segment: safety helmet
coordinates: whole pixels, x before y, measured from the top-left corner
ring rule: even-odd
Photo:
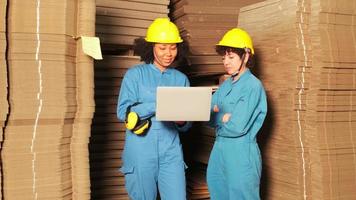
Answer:
[[[180,43],[183,41],[179,35],[179,31],[176,25],[173,23],[167,18],[158,18],[154,20],[152,24],[148,27],[145,40],[148,42],[159,43]]]
[[[138,135],[142,135],[143,134],[147,131],[151,124],[151,122],[150,117],[146,119],[141,120],[137,113],[132,111],[131,112],[131,107],[139,104],[140,103],[135,103],[135,104],[128,106],[127,110],[126,111],[125,125],[127,129],[134,133]]]
[[[217,45],[220,46],[224,46],[236,48],[241,48],[249,51],[253,54],[254,54],[254,50],[252,40],[248,33],[245,31],[239,28],[233,28],[227,32],[219,42]]]

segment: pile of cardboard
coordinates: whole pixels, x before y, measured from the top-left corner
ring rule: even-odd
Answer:
[[[210,0],[206,1],[192,0],[172,0],[172,6],[171,15],[175,23],[176,23],[180,30],[184,40],[189,44],[191,54],[189,55],[190,66],[185,72],[191,76],[202,76],[216,74],[223,74],[224,70],[222,64],[221,57],[215,51],[215,46],[224,34],[226,32],[237,25],[239,8],[245,5],[262,1],[260,0],[248,0],[244,1],[226,0]]]
[[[89,139],[91,135],[91,126],[94,110],[95,112],[94,91],[94,63],[92,58],[83,53],[82,42],[81,36],[94,36],[95,32],[95,0],[81,0],[76,3],[77,12],[76,10],[76,24],[75,22],[76,33],[75,37],[77,46],[76,49],[75,76],[76,110],[73,123],[72,135],[70,144],[72,167],[72,177],[73,199],[90,199],[91,189],[90,176],[89,153],[88,145],[90,140]]]
[[[96,34],[101,40],[103,50],[116,50],[122,48],[128,48],[128,46],[132,46],[136,38],[145,36],[147,27],[151,24],[154,19],[158,17],[167,17],[169,11],[168,8],[169,0],[139,0],[135,1],[129,0],[96,0]]]
[[[123,77],[127,70],[129,68],[136,64],[140,63],[138,56],[110,56],[106,55],[102,61],[95,61],[95,95],[96,109],[93,120],[91,141],[90,144],[90,153],[92,192],[92,198],[97,199],[128,199],[127,192],[126,194],[124,176],[119,171],[119,169],[122,165],[121,155],[124,147],[125,135],[125,124],[118,121],[116,113],[117,109],[117,100],[121,84]]]
[[[2,141],[2,136],[4,124],[8,110],[7,93],[7,79],[6,56],[6,50],[7,46],[6,37],[5,31],[6,33],[6,3],[7,2],[4,1],[0,2],[0,11],[1,9],[0,16],[0,95],[1,93],[0,100],[0,129],[1,127],[0,134],[0,141]]]
[[[125,183],[124,176],[118,171],[122,164],[121,155],[124,147],[125,133],[125,126],[123,122],[119,122],[116,115],[118,96],[122,80],[124,75],[129,68],[140,63],[140,58],[134,55],[133,48],[134,40],[139,37],[145,37],[147,29],[154,19],[160,17],[168,17],[168,8],[169,0],[139,0],[135,1],[127,0],[96,0],[96,35],[100,37],[101,44],[104,56],[104,60],[95,62],[95,96],[96,108],[93,121],[92,130],[92,135],[90,143],[90,155],[92,194],[92,199],[129,199],[125,187]]]
[[[7,2],[5,1],[1,1],[0,4],[0,145],[1,143],[2,145],[3,137],[3,130],[7,116],[8,111],[7,92],[7,79],[6,56],[6,50],[7,46],[6,37],[6,8]],[[0,199],[2,196],[1,191],[0,193]],[[0,181],[0,185],[2,185],[1,180]],[[0,174],[0,179],[2,175],[3,174]],[[0,151],[1,149],[1,145],[0,146]],[[0,169],[1,171],[1,167],[0,165]]]
[[[83,14],[90,7],[95,7],[95,1],[64,1],[59,3],[54,1],[28,1],[24,2],[10,1],[8,7],[7,16],[7,30],[6,34],[8,49],[7,62],[4,66],[8,75],[8,89],[4,96],[9,93],[9,114],[3,134],[4,138],[1,151],[3,183],[3,198],[11,199],[90,199],[90,192],[88,150],[89,130],[94,106],[93,100],[88,100],[93,93],[93,89],[89,83],[93,82],[92,75],[88,71],[93,68],[92,59],[82,53],[79,45],[81,41],[76,39],[78,35],[89,34],[94,35],[94,12]],[[3,68],[1,68],[1,88],[6,87],[6,81],[3,82]]]
[[[252,36],[259,60],[258,75],[264,84],[268,94],[269,112],[266,125],[261,132],[264,138],[261,142],[264,161],[264,177],[265,195],[272,199],[355,199],[356,177],[356,115],[355,111],[356,97],[356,31],[355,27],[356,5],[353,1],[340,1],[334,2],[315,0],[296,1],[290,0],[269,0],[261,3],[245,7],[240,10],[239,26],[246,29]]]
[[[198,199],[202,200],[206,199],[206,200],[210,199],[210,194],[209,194],[206,182],[206,170],[204,165],[195,165],[190,168],[187,169],[186,174],[187,180],[190,184],[187,185],[187,199],[192,200]]]

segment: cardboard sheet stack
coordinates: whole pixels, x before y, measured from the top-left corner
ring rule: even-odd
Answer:
[[[74,118],[70,149],[71,149],[72,173],[72,177],[73,199],[90,199],[91,192],[89,156],[89,139],[91,135],[91,125],[95,109],[94,94],[94,67],[93,59],[87,55],[83,53],[82,46],[81,36],[94,36],[95,32],[95,0],[78,0],[76,6],[77,10],[76,15],[77,20],[75,25],[76,29],[76,66],[75,70],[76,96],[76,112]]]
[[[97,14],[96,23],[96,33],[98,37],[100,37],[104,49],[117,49],[123,46],[131,46],[136,38],[145,36],[147,28],[156,17],[167,17],[169,11],[168,8],[169,0],[139,0],[135,1],[131,0],[96,0],[97,7],[96,10]]]
[[[9,53],[7,58],[8,64],[9,83],[8,88],[10,107],[9,117],[4,132],[4,142],[1,150],[4,199],[90,199],[90,191],[88,153],[88,139],[90,132],[86,127],[90,127],[90,117],[93,112],[93,89],[90,85],[94,77],[86,71],[93,68],[91,59],[84,56],[79,47],[80,40],[74,40],[78,34],[95,34],[85,28],[94,27],[94,17],[90,17],[95,11],[84,14],[88,7],[95,7],[95,1],[60,1],[9,1],[7,32]]]
[[[128,197],[124,185],[125,183],[124,176],[118,171],[122,164],[121,157],[122,151],[124,147],[125,133],[125,124],[118,121],[116,114],[117,102],[118,95],[123,77],[127,70],[127,69],[136,64],[140,63],[138,56],[107,56],[101,61],[97,61],[95,64],[95,94],[96,108],[92,128],[92,134],[90,148],[90,153],[92,188],[92,199],[128,199]]]
[[[0,141],[2,141],[2,137],[3,129],[6,118],[7,112],[8,112],[7,91],[7,76],[6,59],[5,61],[6,55],[6,50],[7,46],[6,37],[5,30],[6,32],[6,3],[7,2],[4,1],[0,2],[0,55],[0,106],[0,129],[1,127],[0,134]]]
[[[176,23],[180,30],[184,40],[188,43],[191,53],[189,57],[190,65],[186,72],[191,76],[203,76],[215,74],[223,74],[224,70],[222,66],[221,57],[216,54],[215,50],[215,46],[226,31],[234,27],[236,27],[237,23],[239,8],[252,3],[260,2],[262,0],[246,0],[242,1],[230,0],[209,0],[205,1],[195,0],[172,0],[172,7],[171,14],[174,21]]]
[[[244,28],[252,35],[259,61],[258,71],[268,93],[270,123],[262,131],[266,139],[262,150],[264,159],[266,192],[269,199],[356,199],[356,131],[355,94],[356,84],[356,5],[354,1],[334,1],[306,0],[302,1],[292,0],[269,0],[261,3],[245,7],[240,10],[239,26]]]
[[[125,133],[125,127],[124,123],[118,121],[116,114],[118,96],[122,79],[128,68],[141,62],[138,56],[134,56],[132,48],[134,43],[134,39],[145,36],[147,28],[155,18],[162,17],[168,17],[168,8],[169,0],[139,0],[135,1],[127,0],[96,0],[96,35],[100,37],[102,49],[104,54],[104,60],[95,62],[95,95],[96,109],[92,129],[92,137],[90,143],[90,154],[92,193],[92,199],[129,199],[124,186],[124,176],[118,171],[122,164],[121,157],[122,151],[124,147]]]
[[[192,145],[193,150],[188,152],[195,152],[191,156],[193,160],[199,162],[199,163],[208,164],[209,156],[213,146],[213,144],[215,140],[215,132],[214,128],[210,127],[209,127],[207,123],[196,123],[191,131],[192,132],[191,136],[192,138],[191,139],[194,145]]]
[[[5,1],[1,1],[0,4],[0,143],[1,144],[2,144],[3,138],[3,130],[7,116],[8,111],[7,92],[7,72],[6,59],[5,61],[6,55],[6,46],[7,48],[6,36],[5,31],[6,33],[6,8],[7,2]],[[0,191],[0,198],[2,198],[2,194]],[[0,145],[0,151],[1,151],[2,146]],[[2,174],[0,174],[0,178],[1,178]],[[0,179],[0,185],[1,185],[1,181]],[[1,167],[0,165],[0,169],[1,171]],[[1,186],[0,187],[1,190]]]
[[[206,169],[204,165],[201,165],[197,164],[197,165],[189,167],[186,172],[187,182],[191,183],[187,185],[187,195],[188,193],[187,199],[191,200],[195,200],[198,199],[202,200],[206,199],[206,200],[210,199],[210,194],[209,194],[206,182]]]
[[[184,159],[188,167],[186,171],[187,191],[187,199],[210,199],[209,193],[207,187],[205,175],[207,165],[211,149],[215,139],[215,134],[214,129],[209,127],[202,123],[195,122],[192,128],[186,133],[180,135],[183,146],[184,152]]]

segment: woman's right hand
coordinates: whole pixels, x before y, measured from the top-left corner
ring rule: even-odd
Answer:
[[[214,105],[213,110],[215,112],[219,112],[219,109],[217,105]]]
[[[231,115],[231,113],[227,113],[223,115],[222,121],[223,123],[227,123],[230,119]]]

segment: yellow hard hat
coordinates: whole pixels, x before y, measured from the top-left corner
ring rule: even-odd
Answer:
[[[217,45],[220,46],[224,46],[236,48],[241,48],[246,49],[244,48],[250,49],[251,53],[254,54],[254,50],[252,40],[248,33],[245,31],[239,28],[233,28],[227,32],[219,42]]]
[[[183,41],[179,35],[179,31],[176,25],[173,23],[167,18],[158,18],[154,20],[152,24],[148,27],[145,40],[148,42],[161,43],[180,43]]]

